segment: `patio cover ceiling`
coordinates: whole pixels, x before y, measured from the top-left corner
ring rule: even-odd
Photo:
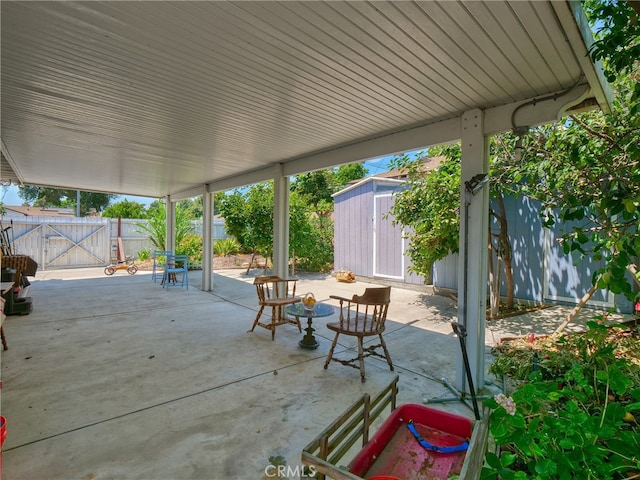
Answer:
[[[579,4],[562,1],[471,1],[432,2],[1,2],[2,178],[30,184],[143,196],[183,198],[207,191],[222,190],[272,178],[278,163],[288,175],[460,139],[460,115],[477,107],[485,111],[485,124],[494,132],[511,129],[514,109],[516,123],[527,125],[553,120],[554,114],[517,112],[517,107],[536,98],[575,87],[582,89],[573,99],[578,108],[608,108],[606,84],[587,56],[589,37]]]

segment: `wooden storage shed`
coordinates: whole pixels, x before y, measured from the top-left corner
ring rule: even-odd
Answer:
[[[334,194],[334,266],[336,270],[344,269],[352,271],[358,277],[421,285],[425,282],[424,278],[408,271],[412,261],[405,253],[408,243],[404,238],[402,225],[393,225],[393,217],[390,213],[390,209],[395,199],[394,194],[405,187],[405,182],[398,178],[369,177]]]

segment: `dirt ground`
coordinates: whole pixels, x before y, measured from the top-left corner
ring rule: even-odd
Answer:
[[[214,256],[214,270],[229,269],[247,269],[252,258],[252,254],[237,254],[239,255],[219,256]],[[152,270],[153,266],[153,262],[151,259],[145,260],[136,259],[135,263],[139,270]],[[264,257],[257,255],[254,260],[253,268],[263,267],[265,261]]]

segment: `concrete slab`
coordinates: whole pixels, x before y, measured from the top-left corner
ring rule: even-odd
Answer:
[[[163,289],[142,271],[132,277],[123,271],[107,278],[101,268],[39,272],[32,284],[33,312],[26,316],[11,316],[4,322],[10,350],[2,353],[2,413],[7,419],[8,435],[3,454],[3,478],[11,480],[34,479],[269,479],[266,468],[279,456],[293,468],[300,465],[301,449],[363,393],[375,394],[399,374],[399,403],[421,403],[426,399],[452,396],[440,381],[443,377],[453,381],[458,342],[449,325],[456,317],[456,304],[449,298],[393,287],[386,339],[396,370],[392,373],[384,360],[371,357],[366,361],[367,383],[361,384],[358,371],[333,363],[324,371],[323,366],[333,335],[324,325],[336,316],[314,320],[318,350],[301,350],[298,345],[301,335],[294,326],[279,327],[274,342],[266,329],[248,333],[257,311],[253,277],[237,269],[214,275],[214,292],[199,291],[201,272],[190,272],[191,289]],[[350,296],[370,285],[362,282],[345,285],[326,275],[310,275],[299,278],[298,295],[311,291],[322,302],[332,294]],[[487,355],[493,335],[515,335],[536,327],[548,330],[553,321],[550,314],[539,327],[535,316],[493,324],[494,334],[488,336]],[[436,406],[472,418],[472,412],[458,401]],[[341,338],[337,355],[350,355],[355,344]]]

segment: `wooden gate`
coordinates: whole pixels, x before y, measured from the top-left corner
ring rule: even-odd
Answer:
[[[108,264],[110,260],[110,242],[109,219],[82,218],[28,217],[13,222],[14,249],[17,253],[31,256],[42,269],[101,266]]]

